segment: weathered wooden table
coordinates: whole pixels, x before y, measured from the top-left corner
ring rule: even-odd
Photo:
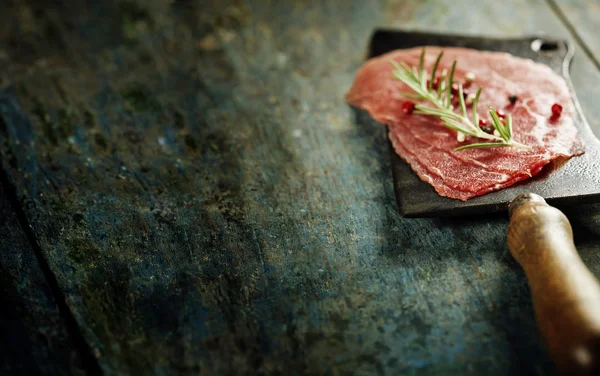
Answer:
[[[507,220],[503,215],[453,219],[405,219],[397,214],[384,129],[366,129],[355,122],[343,97],[364,57],[370,34],[378,27],[503,36],[544,33],[573,40],[578,48],[572,70],[574,83],[590,125],[600,135],[600,40],[597,36],[600,6],[596,0],[417,1],[336,0],[326,1],[59,1],[11,0],[0,2],[0,140],[2,167],[0,198],[0,374],[340,374],[552,374],[552,367],[536,331],[526,279],[504,245]],[[568,209],[581,255],[596,275],[600,275],[600,204]]]

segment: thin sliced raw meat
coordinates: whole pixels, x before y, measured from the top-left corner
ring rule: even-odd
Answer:
[[[483,187],[479,186],[475,192],[472,186],[473,179],[466,180],[461,176],[457,183],[449,180],[440,169],[433,168],[425,162],[425,166],[411,151],[410,153],[404,145],[410,144],[410,140],[406,143],[400,139],[405,133],[392,130],[388,133],[396,152],[409,162],[414,171],[419,175],[421,179],[432,184],[437,192],[441,195],[465,200],[471,197],[475,193],[478,195],[507,187],[523,179],[521,174],[499,176],[498,180],[492,181],[489,186]],[[459,160],[453,160],[444,155],[442,156],[447,157],[441,160],[444,169],[451,169],[462,168]],[[545,165],[541,163],[532,167],[532,175],[537,174]],[[480,170],[476,179],[483,175],[487,177],[495,175],[494,173],[486,170]],[[405,156],[410,156],[410,158],[405,158]]]
[[[395,51],[370,60],[359,71],[352,86],[347,95],[347,99],[350,104],[367,110],[375,120],[388,125],[390,137],[398,154],[408,162],[421,179],[431,184],[440,195],[463,200],[504,188],[535,175],[547,164],[556,158],[567,158],[584,153],[584,148],[572,119],[574,109],[570,93],[564,80],[547,66],[504,53],[479,51],[461,48],[445,48],[438,70],[448,69],[456,59],[455,82],[462,82],[469,71],[476,76],[475,82],[467,89],[474,92],[478,86],[483,86],[478,108],[479,117],[489,119],[488,108],[500,109],[512,116],[515,141],[531,146],[530,151],[510,147],[503,148],[471,149],[455,152],[456,147],[481,140],[468,138],[466,143],[457,142],[456,132],[443,127],[438,119],[428,116],[404,113],[401,109],[405,99],[400,93],[412,91],[405,84],[393,79],[390,61],[404,62],[410,66],[418,66],[421,48]],[[437,47],[427,47],[425,66],[429,71],[441,49]],[[552,118],[551,106],[558,102],[563,108],[560,118]],[[513,106],[508,99],[509,95],[517,95],[517,101]]]

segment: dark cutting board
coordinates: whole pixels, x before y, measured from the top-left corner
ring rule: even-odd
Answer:
[[[539,36],[505,39],[383,30],[374,32],[370,46],[369,57],[374,57],[392,50],[426,45],[464,47],[492,51],[503,51],[547,65],[565,78],[571,90],[576,110],[575,121],[586,147],[586,154],[563,162],[550,164],[534,177],[502,190],[471,199],[466,202],[439,196],[431,185],[422,181],[412,170],[409,165],[396,154],[390,144],[392,167],[395,193],[400,212],[404,217],[420,217],[466,215],[504,211],[511,200],[519,194],[529,192],[537,193],[543,197],[552,205],[560,207],[581,203],[600,202],[600,143],[593,134],[583,115],[581,108],[576,98],[569,75],[569,65],[573,55],[573,47],[568,41]],[[364,111],[359,111],[359,121],[374,122]],[[531,46],[539,45],[539,50]]]

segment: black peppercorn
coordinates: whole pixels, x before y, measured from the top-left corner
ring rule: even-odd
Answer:
[[[491,134],[495,133],[494,132],[494,127],[491,125],[486,125],[480,128],[486,133]]]
[[[515,104],[517,100],[517,96],[515,95],[510,95],[508,98],[511,104]]]

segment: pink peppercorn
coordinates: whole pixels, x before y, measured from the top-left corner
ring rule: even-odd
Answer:
[[[411,114],[414,111],[415,105],[416,104],[410,101],[407,101],[403,103],[401,108],[403,112],[407,114]]]
[[[554,117],[558,117],[561,115],[563,107],[559,104],[558,103],[554,103],[551,108],[553,118]]]

